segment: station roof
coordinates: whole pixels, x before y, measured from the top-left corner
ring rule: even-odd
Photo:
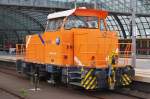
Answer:
[[[67,9],[60,8],[59,5],[64,6],[68,9],[68,7],[73,7],[73,3],[68,0],[56,0],[50,1],[52,0],[47,0],[47,3],[44,3],[45,0],[9,0],[9,6],[6,2],[6,0],[1,0],[0,3],[0,40],[1,42],[1,38],[12,41],[14,40],[18,41],[23,39],[28,34],[39,33],[44,31],[47,19],[48,14],[51,13],[59,11],[66,10]],[[106,20],[107,20],[107,25],[109,30],[115,30],[118,32],[118,36],[122,39],[131,39],[131,35],[130,31],[131,31],[130,27],[131,23],[131,18],[130,14],[128,14],[130,10],[129,5],[130,5],[129,0],[100,0],[102,1],[97,3],[99,4],[98,9],[112,11],[112,12],[116,11],[115,13],[109,15]],[[135,18],[136,22],[137,38],[142,38],[147,39],[145,38],[150,38],[150,3],[147,2],[150,0],[136,0],[137,12],[140,15]],[[94,0],[83,0],[77,0],[77,5],[81,4],[82,5],[89,4],[89,3]],[[49,5],[49,7],[43,6],[41,6],[45,4]],[[57,7],[59,8],[54,8],[55,5],[59,6]],[[33,6],[33,2],[28,2],[30,1],[35,1]],[[26,6],[27,4],[32,6]],[[40,8],[38,5],[40,5],[41,4]],[[117,11],[119,11],[121,12],[117,12]],[[16,1],[21,1],[19,2]]]

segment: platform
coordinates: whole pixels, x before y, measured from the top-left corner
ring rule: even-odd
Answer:
[[[135,73],[136,77],[135,75],[135,81],[146,82],[146,83],[150,83],[150,66],[149,69],[141,69],[137,68],[135,69]]]
[[[12,62],[16,62],[16,57],[16,55],[0,55],[0,61]],[[22,58],[24,57],[21,56],[17,57],[19,59],[24,59]]]
[[[135,81],[139,81],[143,82],[150,83],[150,59],[149,58],[143,59],[145,58],[141,58],[136,60],[135,76]],[[0,55],[0,61],[12,62],[16,62],[16,56],[17,55]],[[23,59],[23,57],[19,56],[21,57],[17,57],[19,59]],[[129,59],[129,64],[131,61],[131,59]]]

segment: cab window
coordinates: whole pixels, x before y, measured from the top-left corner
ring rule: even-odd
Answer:
[[[94,29],[98,28],[98,18],[97,17],[89,16],[81,16],[71,15],[73,16],[69,16],[66,21],[64,28],[66,29],[79,28],[94,28]]]
[[[102,31],[106,30],[105,23],[104,24],[104,19],[100,19],[100,30]]]
[[[47,27],[46,26],[46,31],[56,31],[60,29],[63,23],[63,19],[65,18],[55,18],[57,19],[52,19],[48,20]]]

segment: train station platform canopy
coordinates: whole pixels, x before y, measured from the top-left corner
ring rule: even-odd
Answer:
[[[25,37],[25,35],[30,34],[43,32],[45,28],[47,17],[50,13],[74,8],[75,2],[77,6],[78,7],[83,6],[89,8],[94,8],[94,4],[95,4],[94,0],[0,0],[0,43],[5,40],[11,40],[9,41],[19,42],[19,41],[23,42]],[[131,23],[131,0],[95,0],[97,9],[105,10],[109,11],[109,15],[106,20],[107,20],[108,28],[110,30],[116,30],[120,39],[131,39],[131,31],[130,27]],[[150,38],[150,1],[148,0],[134,0],[135,1],[136,17],[136,28],[137,32],[136,37],[139,39],[143,38],[145,39]]]

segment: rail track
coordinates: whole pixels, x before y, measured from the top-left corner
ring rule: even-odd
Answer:
[[[141,99],[148,99],[148,97],[146,97],[148,93],[142,93],[145,95],[140,95],[139,92],[135,91],[137,90],[132,90],[132,91],[128,89],[128,90],[121,89],[121,90],[110,91],[106,91],[113,94],[123,95],[121,96],[127,96],[132,98]],[[17,73],[15,67],[13,66],[3,65],[2,67],[0,64],[0,72],[8,75],[15,76],[21,78],[25,78],[23,77]],[[106,98],[98,94],[100,93],[102,93],[98,91],[96,92],[97,91],[93,92],[94,91],[90,92],[85,90],[84,92],[82,89],[82,94],[86,95],[92,98],[99,99],[106,99]],[[26,99],[16,94],[14,94],[14,93],[9,91],[2,88],[0,88],[0,90],[1,90],[14,96],[18,98],[19,99]]]
[[[9,63],[9,61],[7,66],[7,62],[2,63],[2,61],[0,61],[1,65],[0,63],[0,72],[5,74],[8,75],[20,78],[22,78],[22,76],[21,76],[16,72],[15,65],[14,63]],[[13,96],[17,99],[26,99],[20,95],[13,92],[7,89],[0,87],[0,90],[8,94]]]
[[[0,88],[0,90],[13,96],[18,99],[25,99],[25,98],[17,94],[3,88]]]
[[[107,91],[105,92],[110,94],[111,92],[111,94],[124,96],[135,99],[146,99],[150,99],[150,97],[148,98],[147,95],[149,94],[145,95],[147,94],[140,96],[139,96],[137,92],[137,95],[128,93],[129,92],[121,92],[123,91],[117,92],[120,90],[116,91]],[[98,91],[95,95],[94,93],[90,93],[84,94],[90,97],[92,97],[96,99],[107,99],[107,98],[102,96],[102,94],[100,95],[99,96]],[[99,93],[101,93],[100,91]]]
[[[138,92],[137,90],[133,90],[129,89],[127,90],[129,91],[123,89],[111,91],[113,93],[127,96],[132,97],[138,99],[148,99],[147,94],[148,96],[148,93]],[[150,99],[150,97],[148,98]],[[142,94],[141,95],[141,93],[142,93]]]
[[[0,62],[0,72],[6,73],[7,72],[9,74],[11,72],[15,74],[16,73],[15,70],[16,72],[15,63],[13,62],[9,62],[3,61],[5,62],[1,61]]]
[[[99,95],[94,95],[93,93],[89,93],[85,92],[85,96],[86,95],[93,98],[98,99],[106,99],[106,98]]]
[[[19,74],[18,75],[15,69],[15,68],[3,66],[0,67],[0,72],[8,75],[19,77],[21,77]]]

